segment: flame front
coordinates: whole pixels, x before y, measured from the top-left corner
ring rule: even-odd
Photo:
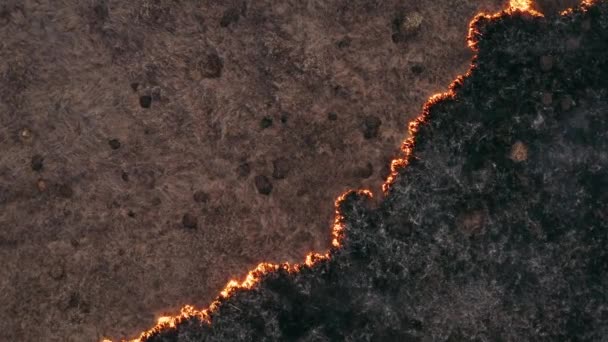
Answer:
[[[221,292],[219,297],[207,308],[202,310],[197,310],[192,305],[187,305],[182,308],[180,314],[175,316],[163,316],[158,318],[156,325],[152,328],[140,334],[137,338],[130,340],[122,340],[122,342],[140,342],[165,329],[175,328],[181,321],[195,317],[210,324],[210,313],[216,310],[219,305],[221,300],[229,297],[238,290],[245,290],[252,289],[263,277],[267,273],[283,269],[289,272],[298,272],[304,267],[311,267],[319,262],[330,258],[330,251],[322,254],[312,252],[308,254],[302,264],[296,264],[292,265],[288,263],[274,264],[265,262],[261,263],[254,269],[249,272],[243,281],[234,280],[230,280]],[[344,226],[344,218],[339,209],[340,203],[353,191],[348,191],[338,197],[335,203],[335,217],[332,232],[332,246],[336,248],[341,247],[341,242],[343,238]],[[359,190],[355,192],[361,196],[373,197],[372,191],[367,190]],[[100,342],[113,342],[108,339],[104,339]]]
[[[323,254],[309,252],[304,263],[291,265],[287,263],[279,264],[261,263],[254,269],[248,273],[243,281],[230,280],[218,297],[208,308],[201,310],[196,310],[193,306],[187,305],[182,308],[180,314],[175,316],[165,316],[158,318],[157,323],[154,327],[140,334],[140,336],[127,342],[140,342],[156,333],[168,328],[174,328],[182,321],[196,316],[203,321],[210,323],[210,313],[216,310],[221,300],[229,297],[238,290],[252,289],[262,278],[266,274],[282,268],[289,272],[297,272],[304,267],[311,267],[319,262],[330,258],[330,251]],[[418,130],[420,125],[426,121],[430,108],[437,102],[454,97],[456,94],[455,90],[471,72],[472,68],[463,75],[459,76],[450,86],[448,92],[432,95],[424,105],[421,115],[409,123],[408,127],[409,137],[402,144],[403,157],[395,159],[391,162],[391,172],[382,186],[383,192],[388,192],[397,175],[398,170],[406,166],[412,155],[415,142],[415,134]],[[537,16],[543,16],[533,8],[533,0],[510,0],[508,7],[502,12],[493,14],[479,13],[471,22],[469,33],[469,46],[475,50],[475,46],[470,39],[473,32],[473,24],[480,16],[492,19],[518,12],[522,12]],[[339,210],[339,204],[352,191],[348,191],[340,196],[335,203],[335,219],[332,231],[332,246],[340,249],[344,231],[344,219]],[[372,193],[368,190],[360,190],[356,192],[362,196],[372,197]],[[594,2],[594,0],[582,0],[583,10]],[[109,339],[105,339],[101,342],[113,342]],[[566,15],[570,10],[561,13]]]

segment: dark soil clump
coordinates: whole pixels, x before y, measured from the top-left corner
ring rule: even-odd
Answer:
[[[152,101],[152,97],[149,95],[142,95],[144,96],[140,96],[139,101],[141,107],[146,109],[151,107]]]
[[[40,171],[43,169],[44,165],[44,158],[40,155],[34,155],[31,160],[31,166],[32,170],[36,171]]]
[[[117,139],[110,139],[108,143],[110,147],[112,150],[116,150],[120,148],[121,146],[121,144],[119,140]]]
[[[257,190],[260,194],[264,195],[268,195],[272,192],[273,188],[273,186],[270,180],[266,176],[262,175],[259,175],[254,178],[254,183]]]
[[[188,213],[187,213],[183,215],[182,219],[182,223],[183,227],[190,229],[196,229],[198,226],[198,221],[197,217],[192,214]]]

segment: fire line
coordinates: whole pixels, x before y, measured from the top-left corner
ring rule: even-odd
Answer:
[[[122,340],[122,342],[141,342],[156,333],[175,327],[183,320],[196,317],[207,323],[211,324],[210,315],[220,305],[220,300],[230,297],[236,290],[251,289],[260,281],[265,274],[281,269],[291,272],[297,272],[304,267],[311,267],[320,261],[330,259],[330,250],[322,254],[312,252],[308,254],[302,264],[292,264],[287,263],[277,264],[262,262],[254,269],[250,271],[242,281],[230,280],[217,298],[207,308],[199,310],[190,305],[186,305],[181,309],[179,314],[172,316],[165,316],[158,318],[155,326],[148,330],[141,333],[136,338],[129,340]],[[432,95],[424,105],[421,114],[408,124],[409,137],[404,141],[401,147],[403,154],[401,158],[394,159],[391,163],[391,172],[382,186],[383,193],[388,192],[398,173],[398,169],[403,168],[411,157],[412,152],[415,142],[415,135],[420,125],[425,122],[430,107],[442,100],[453,97],[455,93],[454,89],[458,87],[466,77],[471,74],[471,67],[466,73],[457,77],[450,85],[447,92]],[[481,18],[494,19],[507,15],[519,13],[542,17],[542,13],[534,9],[533,0],[510,0],[506,8],[502,11],[494,14],[478,13],[469,24],[469,32],[467,40],[469,46],[476,52],[476,43],[474,38],[477,34],[474,23]],[[344,219],[339,210],[339,204],[354,191],[349,191],[339,196],[335,203],[335,217],[332,229],[332,248],[340,248],[344,229]],[[372,197],[372,192],[368,190],[359,190],[354,192],[361,196]],[[582,5],[591,5],[595,0],[583,0]],[[100,342],[113,342],[106,338]],[[572,10],[566,10],[561,14],[567,14]]]

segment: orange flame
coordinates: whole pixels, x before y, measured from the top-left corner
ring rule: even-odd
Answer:
[[[532,5],[533,1],[531,0],[510,0],[509,6],[509,10],[515,11],[513,10],[526,11],[531,11],[532,9]]]
[[[304,267],[311,267],[319,262],[330,258],[330,251],[322,254],[312,252],[307,255],[303,264],[290,265],[289,263],[275,264],[263,262],[248,273],[243,281],[230,280],[221,292],[219,297],[203,310],[198,310],[189,304],[182,308],[179,315],[173,316],[164,316],[157,319],[157,324],[149,330],[143,332],[136,338],[127,342],[140,342],[156,333],[169,328],[174,328],[182,321],[190,318],[197,317],[203,321],[210,323],[210,313],[217,309],[221,299],[227,298],[237,291],[251,289],[256,286],[265,274],[275,271],[281,268],[289,272],[297,272]],[[415,142],[415,135],[421,124],[425,123],[429,113],[429,109],[438,102],[455,97],[455,89],[461,84],[463,80],[471,74],[473,66],[472,65],[466,73],[457,77],[450,85],[447,92],[432,95],[424,105],[421,114],[408,124],[409,137],[403,142],[401,149],[404,154],[401,158],[394,159],[391,163],[391,172],[381,187],[384,193],[388,192],[391,186],[397,177],[398,169],[405,167],[412,156],[413,149]],[[533,0],[510,0],[508,7],[502,12],[491,14],[481,13],[477,14],[470,24],[468,40],[469,46],[475,50],[475,45],[471,39],[474,33],[473,23],[481,17],[493,19],[519,12],[525,13],[535,16],[544,16],[533,8]],[[335,218],[332,230],[332,247],[337,248],[341,247],[344,231],[344,218],[339,209],[339,204],[353,191],[347,191],[335,200]],[[359,189],[356,193],[362,196],[373,197],[372,191]],[[596,0],[582,0],[583,11]],[[561,13],[565,15],[573,10],[570,9]],[[108,339],[104,339],[100,342],[113,342]]]
[[[210,304],[210,306],[202,310],[197,310],[192,305],[187,305],[182,308],[179,315],[173,316],[163,316],[158,318],[155,326],[148,330],[141,333],[138,337],[131,340],[122,340],[122,342],[140,342],[165,329],[175,328],[180,322],[190,318],[196,317],[210,324],[210,315],[219,305],[221,300],[229,297],[234,293],[240,290],[245,290],[254,288],[259,282],[265,274],[282,269],[290,273],[299,271],[304,267],[311,267],[319,262],[330,258],[330,250],[325,253],[321,254],[312,252],[308,254],[302,264],[296,264],[292,265],[288,263],[274,264],[265,262],[261,263],[254,269],[249,271],[243,281],[234,280],[230,280],[221,292],[218,298]],[[332,232],[332,246],[336,248],[341,247],[341,242],[343,238],[344,226],[344,218],[339,209],[340,204],[352,191],[347,191],[338,198],[335,202],[335,217]],[[372,192],[368,190],[359,190],[355,192],[360,196],[373,197]],[[113,342],[108,339],[104,339],[100,342]]]
[[[595,0],[582,0],[581,3],[580,9],[584,12],[588,10],[588,7],[595,3],[597,1]],[[573,12],[574,9],[573,8],[569,8],[559,13],[562,15],[567,15]]]
[[[505,16],[512,15],[516,13],[521,13],[526,14],[537,17],[543,17],[543,14],[534,9],[533,2],[532,0],[510,0],[508,6],[503,11],[491,14],[482,12],[478,13],[471,21],[469,25],[469,30],[467,38],[467,43],[470,48],[475,51],[477,50],[476,43],[474,38],[478,32],[476,31],[475,23],[482,18],[491,20],[499,18]]]

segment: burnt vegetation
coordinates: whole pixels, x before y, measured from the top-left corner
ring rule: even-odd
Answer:
[[[557,18],[541,18],[519,12],[491,19],[478,18],[472,38],[478,51],[469,76],[453,83],[451,92],[425,106],[407,166],[399,168],[383,202],[376,208],[369,207],[364,196],[350,193],[339,205],[345,229],[340,248],[331,249],[329,258],[291,273],[287,268],[266,274],[252,289],[237,290],[210,313],[211,324],[193,316],[148,337],[147,342],[242,341],[483,341],[549,340],[600,341],[608,332],[608,299],[605,292],[608,281],[608,193],[608,119],[606,115],[608,107],[608,3],[602,1]],[[255,182],[259,190],[265,183],[259,175]],[[553,101],[542,99],[549,92]]]

